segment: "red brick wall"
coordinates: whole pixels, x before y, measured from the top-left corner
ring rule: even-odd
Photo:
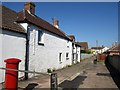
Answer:
[[[106,54],[98,54],[97,57],[98,60],[105,60],[107,56]]]

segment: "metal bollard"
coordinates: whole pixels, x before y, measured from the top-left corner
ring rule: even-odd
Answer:
[[[57,73],[52,73],[51,76],[51,81],[50,79],[51,83],[50,81],[51,85],[51,90],[58,90],[58,86],[57,79]]]
[[[6,90],[17,90],[18,86],[18,71],[10,70],[6,70],[5,77],[5,86],[4,86]],[[6,61],[6,68],[18,70],[19,61],[20,62],[22,61],[20,60],[15,58],[11,58],[4,61],[5,63]]]

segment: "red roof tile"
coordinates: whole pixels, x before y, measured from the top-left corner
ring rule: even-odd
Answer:
[[[120,44],[117,45],[109,49],[109,51],[119,51],[120,53]]]
[[[80,42],[74,42],[76,46],[82,47],[81,46],[79,43]]]
[[[70,35],[68,36],[71,40],[75,40],[75,36],[74,35]]]
[[[91,49],[103,49],[105,47],[91,47]]]
[[[78,42],[82,49],[83,47],[85,50],[88,49],[88,43],[86,42]]]

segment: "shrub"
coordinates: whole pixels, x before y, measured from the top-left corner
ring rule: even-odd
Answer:
[[[81,53],[91,54],[94,53],[90,50],[81,50]]]
[[[49,69],[47,69],[47,73],[52,73],[52,71],[49,67]]]
[[[71,67],[71,65],[67,65],[67,67]]]

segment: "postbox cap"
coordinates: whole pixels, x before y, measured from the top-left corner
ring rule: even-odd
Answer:
[[[21,62],[21,60],[16,58],[11,58],[4,60],[4,62],[9,63],[16,63],[16,64],[20,62]]]

